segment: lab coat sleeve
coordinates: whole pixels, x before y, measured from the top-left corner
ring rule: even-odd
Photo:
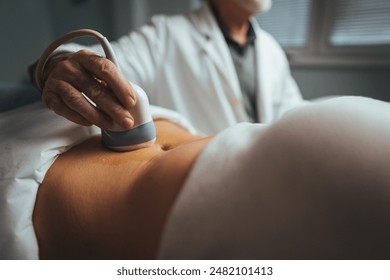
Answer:
[[[257,32],[257,37],[258,63],[259,86],[260,92],[258,104],[261,114],[260,118],[262,122],[267,123],[277,120],[286,112],[293,108],[305,103],[298,87],[294,79],[291,74],[288,60],[284,51],[278,42],[267,32],[258,27]],[[256,27],[256,21],[254,26]]]
[[[285,53],[279,44],[275,40],[274,51],[279,54],[275,55],[277,58],[277,64],[280,66],[276,68],[279,70],[278,81],[278,85],[275,87],[278,88],[278,93],[276,98],[274,101],[274,119],[278,119],[285,113],[291,109],[295,108],[295,107],[307,104],[309,102],[304,100],[302,96],[299,88],[295,80],[292,76],[289,63]]]
[[[169,43],[169,34],[167,24],[168,18],[165,16],[154,16],[149,23],[139,29],[128,34],[122,37],[117,41],[112,43],[112,45],[119,61],[122,72],[127,78],[129,80],[141,86],[146,92],[151,100],[155,100],[153,95],[156,94],[157,90],[155,86],[156,77],[161,69],[163,58]]]
[[[282,76],[285,77],[281,82],[281,90],[282,94],[281,95],[280,104],[278,109],[276,118],[280,118],[283,114],[291,109],[301,105],[307,104],[309,102],[304,100],[302,96],[299,88],[294,78],[292,77],[287,58],[285,56],[283,52],[284,62],[285,66],[282,68],[283,74]]]

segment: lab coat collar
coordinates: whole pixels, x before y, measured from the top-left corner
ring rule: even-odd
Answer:
[[[232,93],[226,93],[232,103],[242,99],[242,95],[233,61],[223,35],[213,14],[209,2],[205,0],[197,14],[198,20],[193,21],[195,26],[204,39],[199,42],[200,48],[209,55],[220,71],[222,77],[225,77],[225,82],[231,85]],[[256,56],[257,88],[256,97],[257,95],[258,121],[265,123],[270,122],[273,115],[273,109],[271,97],[272,93],[271,83],[267,82],[269,72],[274,68],[267,55],[265,35],[254,16],[250,20],[255,33],[256,38],[255,43]],[[242,108],[238,113],[240,119],[248,119],[243,105]]]
[[[210,6],[209,2],[204,0],[203,4],[197,14],[198,20],[194,21],[195,26],[198,30],[203,40],[199,42],[202,49],[208,54],[209,54],[219,68],[220,66],[222,70],[226,69],[229,70],[234,70],[234,65],[232,60],[230,56],[229,50],[225,42],[225,39]],[[231,71],[228,73],[232,73]]]
[[[213,60],[220,75],[224,80],[223,82],[230,85],[231,91],[225,93],[230,103],[234,109],[234,113],[238,119],[248,121],[250,121],[245,111],[244,106],[237,106],[242,100],[242,95],[238,79],[232,58],[228,47],[224,37],[214,16],[208,1],[205,1],[195,15],[198,19],[193,21],[195,27],[201,35],[202,38],[199,42],[199,46],[205,54],[206,54]]]
[[[210,40],[214,33],[216,33],[218,26],[215,18],[212,12],[210,5],[207,1],[203,1],[202,5],[199,10],[195,13],[196,15],[199,19],[194,21],[193,22],[195,26],[199,32],[204,38],[206,40]]]

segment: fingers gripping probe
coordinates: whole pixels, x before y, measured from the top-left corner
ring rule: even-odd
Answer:
[[[146,93],[139,87],[135,85],[132,85],[136,96],[136,105],[129,111],[134,120],[134,125],[132,129],[128,130],[124,130],[118,125],[114,124],[114,126],[108,130],[102,130],[102,142],[109,148],[116,151],[129,151],[147,147],[153,144],[156,138],[155,127],[151,116],[148,99]],[[39,89],[42,90],[43,84],[42,78],[45,65],[53,51],[66,42],[76,38],[88,36],[96,38],[103,48],[106,58],[112,61],[119,69],[119,65],[116,60],[115,55],[111,46],[107,39],[103,35],[96,31],[89,29],[79,29],[65,34],[52,42],[44,51],[38,62],[35,73],[35,82]]]

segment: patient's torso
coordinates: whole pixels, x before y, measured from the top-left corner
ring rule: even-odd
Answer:
[[[141,259],[154,258],[159,245],[159,241],[167,215],[196,158],[210,139],[194,137],[178,126],[165,121],[156,121],[157,137],[156,144],[152,147],[126,153],[113,152],[103,147],[99,137],[94,137],[75,147],[58,158],[49,170],[39,189],[33,217],[34,225],[38,239],[41,258],[70,259],[93,259],[98,258],[109,259],[136,258]]]

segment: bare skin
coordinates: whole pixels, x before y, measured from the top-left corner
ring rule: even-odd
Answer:
[[[100,137],[94,137],[75,147],[59,157],[51,167],[39,189],[33,217],[34,226],[38,240],[41,259],[155,259],[161,234],[167,215],[195,160],[210,138],[194,137],[176,125],[165,121],[156,121],[157,135],[156,144],[151,147],[128,153],[119,153],[111,151],[102,146]]]

